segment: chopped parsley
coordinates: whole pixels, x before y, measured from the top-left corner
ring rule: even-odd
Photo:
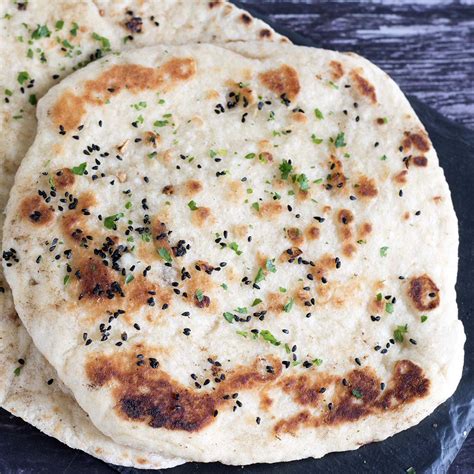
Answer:
[[[72,24],[73,28],[70,30],[70,34],[75,37],[77,36],[77,32],[79,28],[79,25],[77,23],[73,22]],[[96,39],[98,38],[93,38]],[[103,39],[105,39],[104,37]],[[110,44],[109,45],[110,47]]]
[[[319,358],[316,358],[312,360],[312,363],[317,366],[318,366],[322,365],[323,361],[323,360]]]
[[[57,21],[56,21],[55,25],[56,31],[58,31],[62,29],[64,25],[64,21],[63,20],[59,20]]]
[[[198,208],[194,200],[192,200],[188,203],[188,207],[189,207],[191,211],[194,211],[198,209]]]
[[[228,321],[229,323],[233,323],[234,319],[234,315],[232,313],[228,312],[224,312],[223,315],[227,322]]]
[[[104,226],[108,229],[116,230],[117,228],[116,223],[120,218],[124,217],[124,213],[118,213],[113,215],[109,216],[104,219]]]
[[[64,286],[67,286],[70,280],[70,275],[66,275],[63,280],[63,282]]]
[[[29,97],[29,103],[34,106],[37,104],[37,98],[35,94],[31,94]]]
[[[21,85],[23,85],[25,81],[27,81],[30,77],[27,71],[22,71],[18,73],[17,80],[20,84]]]
[[[252,203],[251,207],[257,211],[258,213],[260,210],[260,206],[258,202],[253,202],[255,203]]]
[[[254,153],[247,153],[249,154],[245,155],[245,159],[251,159],[255,158],[256,154]]]
[[[287,160],[283,160],[279,167],[279,169],[281,173],[281,179],[287,179],[293,169],[293,167],[291,163]]]
[[[260,336],[266,341],[272,344],[273,345],[278,346],[282,343],[275,338],[275,337],[270,331],[266,330],[261,330],[260,332]]]
[[[110,41],[106,38],[94,32],[93,34],[92,32],[92,38],[95,40],[100,42],[102,47],[106,52],[110,51]]]
[[[253,307],[263,302],[262,301],[262,300],[258,298],[254,299],[254,300],[251,305]]]
[[[294,299],[292,298],[290,298],[288,302],[284,305],[284,311],[288,313],[289,312],[290,312],[292,308],[294,303]]]
[[[428,320],[428,316],[427,315],[423,315],[420,317],[421,323],[427,322],[426,321]]]
[[[198,302],[202,302],[204,297],[203,292],[201,289],[197,289],[195,293],[196,298]]]
[[[403,326],[397,326],[393,334],[395,340],[400,343],[404,341],[404,334],[408,333],[408,325],[406,324]]]
[[[380,159],[382,161],[383,161],[387,160],[387,156],[385,154],[381,156]]]
[[[321,144],[323,141],[323,139],[319,138],[314,134],[312,134],[311,137],[312,142],[315,144]]]
[[[266,262],[266,269],[270,272],[274,273],[276,272],[276,268],[273,262],[274,262],[274,259],[267,259]]]
[[[229,248],[235,252],[236,254],[240,256],[242,253],[243,252],[239,250],[239,246],[236,242],[232,242],[229,244]]]
[[[16,376],[19,376],[21,372],[22,368],[22,366],[17,367],[14,371],[14,375]]]
[[[384,246],[380,248],[380,255],[381,257],[385,257],[387,256],[387,252],[389,248],[390,247]]]
[[[356,398],[359,399],[363,398],[363,394],[358,390],[357,389],[353,389],[352,391],[352,395]]]
[[[301,190],[303,191],[307,191],[309,188],[309,182],[307,176],[304,174],[294,175],[294,179],[299,185]]]
[[[170,254],[166,248],[162,247],[161,246],[158,250],[158,253],[160,257],[168,263],[171,263],[172,261]]]
[[[134,276],[131,274],[127,275],[127,276],[125,280],[125,284],[128,284],[134,280]]]
[[[265,278],[265,274],[262,268],[259,268],[259,269],[255,278],[254,282],[257,283],[258,283],[264,280]]]
[[[35,31],[31,34],[32,39],[38,39],[51,36],[51,32],[50,31],[46,25],[37,25],[37,27]]]
[[[344,132],[340,132],[336,137],[335,141],[334,142],[336,148],[346,147],[344,146],[346,146]]]
[[[314,111],[315,117],[320,120],[324,119],[324,116],[322,112],[317,108],[315,108]]]
[[[78,166],[74,167],[71,168],[72,173],[82,176],[84,173],[87,167],[87,163],[85,161]]]
[[[390,314],[392,314],[394,310],[394,304],[392,303],[386,303],[385,307],[385,311]]]

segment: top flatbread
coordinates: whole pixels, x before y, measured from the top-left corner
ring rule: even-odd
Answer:
[[[39,103],[39,134],[20,167],[8,206],[4,241],[6,274],[20,315],[38,348],[45,354],[98,429],[120,443],[195,460],[241,464],[283,461],[350,449],[386,437],[415,424],[453,393],[462,373],[464,334],[457,312],[454,288],[457,268],[457,223],[446,181],[426,132],[397,86],[378,68],[358,56],[295,46],[247,44],[220,48],[211,45],[149,48],[103,59],[68,77]]]
[[[225,2],[163,0],[159,2],[95,2],[89,1],[73,2],[36,0],[27,4],[19,2],[3,2],[0,7],[0,210],[5,206],[16,169],[33,140],[36,130],[35,104],[48,89],[74,70],[107,53],[109,49],[116,50],[159,43],[180,43],[200,41],[224,42],[246,39],[274,40],[283,38],[260,21],[252,18],[245,12]],[[0,400],[3,407],[49,434],[76,448],[80,448],[110,462],[141,467],[168,467],[178,462],[164,462],[162,457],[120,447],[96,430],[71,396],[57,380],[56,374],[35,348],[16,315],[10,292],[0,268]],[[3,211],[0,215],[0,235],[3,227]],[[54,379],[52,386],[46,383]],[[24,366],[17,361],[25,361]]]

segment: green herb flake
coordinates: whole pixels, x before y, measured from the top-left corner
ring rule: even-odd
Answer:
[[[380,255],[381,257],[385,257],[387,256],[387,252],[389,248],[390,247],[384,246],[380,248]]]
[[[428,320],[428,316],[427,315],[423,315],[420,317],[421,323],[427,322],[426,321]]]
[[[406,471],[407,474],[416,474],[416,470],[412,467],[409,467]]]
[[[281,179],[287,179],[293,169],[293,167],[291,163],[287,160],[283,160],[279,167],[279,169],[281,173]]]
[[[194,211],[198,209],[198,208],[195,201],[193,200],[191,200],[188,204],[189,209],[192,211]]]
[[[393,333],[394,339],[398,342],[402,343],[404,340],[404,334],[408,333],[408,325],[406,324],[402,326],[397,326]]]
[[[339,85],[338,87],[333,81],[328,81],[328,84],[333,88],[337,90],[339,89]]]
[[[32,39],[38,39],[51,36],[51,32],[50,31],[46,25],[37,25],[37,28],[33,32],[31,35]]]
[[[27,57],[30,59],[32,59],[34,54],[33,55],[33,51],[30,47],[27,52]]]
[[[258,212],[260,211],[260,207],[258,202],[253,202],[255,203],[252,203],[251,207],[254,209]]]
[[[241,336],[246,338],[248,336],[248,332],[242,331],[236,331],[236,335],[237,334]]]
[[[127,276],[125,280],[125,284],[129,284],[130,283],[134,280],[134,276],[131,274],[127,275]]]
[[[284,346],[284,347],[287,354],[290,354],[291,352],[291,350],[288,344],[286,342]]]
[[[118,213],[113,215],[109,216],[104,219],[104,226],[108,229],[116,230],[117,228],[116,223],[120,218],[124,217],[124,213]]]
[[[335,141],[334,142],[336,148],[341,148],[346,146],[347,145],[345,142],[345,137],[344,132],[340,132],[336,137]]]
[[[228,285],[226,283],[222,283],[220,286],[225,290],[228,290]]]
[[[382,293],[378,293],[376,296],[376,300],[379,301],[383,300],[382,299]]]
[[[317,358],[312,360],[312,363],[317,366],[321,366],[323,362],[323,360],[319,358]]]
[[[283,287],[279,287],[279,291],[282,293],[286,293],[287,291],[287,289]]]
[[[363,394],[358,390],[357,389],[353,389],[352,391],[352,395],[356,398],[359,399],[363,398]]]
[[[14,375],[16,376],[19,376],[21,372],[22,368],[22,366],[17,367],[14,371]]]
[[[12,96],[13,94],[13,92],[9,89],[5,89],[4,92],[6,96]]]
[[[254,299],[254,300],[251,305],[252,307],[256,306],[261,303],[262,303],[262,300],[258,298]]]
[[[385,307],[385,311],[390,314],[392,314],[394,311],[394,304],[392,303],[386,303]]]
[[[381,156],[380,159],[382,161],[383,161],[387,160],[387,156],[385,154]]]
[[[132,208],[132,203],[133,202],[129,201],[125,204],[125,208],[128,210]]]
[[[102,47],[106,52],[109,51],[110,51],[110,41],[106,38],[94,32],[91,37],[95,40],[100,42]]]
[[[75,37],[77,36],[77,32],[79,28],[79,26],[77,23],[73,22],[72,25],[73,26],[71,30],[70,29],[70,34]],[[102,38],[101,41],[105,40],[107,41],[109,41],[105,39],[107,38]],[[110,46],[110,43],[107,45]],[[104,46],[103,46],[104,48],[106,47]],[[93,38],[96,39],[98,38]]]
[[[56,20],[55,27],[56,31],[60,31],[63,27],[64,25],[64,21],[62,20],[58,20],[57,22]]]
[[[288,313],[289,312],[290,312],[292,308],[294,303],[294,299],[293,298],[289,298],[291,299],[284,305],[284,311]]]
[[[74,167],[71,168],[72,173],[76,175],[80,175],[80,176],[84,175],[84,173],[87,167],[87,163],[85,161],[78,166]]]
[[[265,274],[262,268],[259,268],[259,269],[255,278],[254,283],[258,283],[264,280],[265,278]]]
[[[304,174],[300,174],[296,176],[296,181],[299,185],[301,190],[303,191],[307,191],[309,188],[309,182],[307,176]]]
[[[30,77],[27,71],[22,71],[18,73],[17,80],[20,84],[21,85],[23,85],[25,81],[27,81]]]
[[[235,311],[241,314],[247,314],[248,312],[247,307],[239,307],[235,309]]]
[[[63,280],[63,282],[64,286],[67,286],[70,280],[70,275],[66,275]]]
[[[234,320],[234,315],[232,313],[228,312],[224,312],[223,315],[226,320],[227,321],[232,324]]]
[[[229,244],[229,248],[232,250],[239,256],[242,254],[242,251],[239,250],[239,246],[236,242],[232,242]]]
[[[315,108],[314,111],[315,117],[320,120],[324,119],[324,116],[322,112],[317,108]]]
[[[275,338],[275,337],[270,331],[266,330],[261,330],[260,333],[261,337],[266,341],[272,344],[273,345],[278,346],[282,343]]]
[[[267,259],[266,262],[266,268],[269,272],[274,273],[276,272],[276,268],[274,264],[274,259]]]
[[[255,158],[256,154],[254,153],[247,153],[249,154],[245,155],[245,159],[251,159]]]
[[[366,244],[367,242],[366,240],[360,239],[358,241],[357,239],[357,244]]]
[[[37,104],[37,98],[35,94],[31,94],[29,97],[29,103],[34,106]]]
[[[166,248],[162,247],[161,246],[158,250],[158,253],[160,257],[168,263],[171,263],[172,261],[170,254]]]
[[[311,137],[312,142],[315,144],[321,144],[323,141],[323,139],[319,138],[314,134],[312,134]]]
[[[203,292],[201,289],[197,289],[195,293],[195,296],[198,302],[202,302],[204,297]]]

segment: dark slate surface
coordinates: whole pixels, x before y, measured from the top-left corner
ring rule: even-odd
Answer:
[[[472,78],[474,74],[474,2],[468,2],[356,2],[312,1],[242,0],[247,8],[257,7],[283,27],[302,34],[316,45],[335,49],[357,51],[380,65],[395,78],[406,92],[415,94],[451,118],[470,126],[474,126]],[[308,460],[284,464],[251,466],[245,469],[245,473],[311,473],[315,472],[374,473],[402,473],[411,465],[419,472],[446,472],[474,421],[472,402],[474,390],[473,360],[474,352],[474,323],[471,306],[474,299],[474,253],[473,249],[474,219],[471,209],[474,202],[471,196],[474,185],[474,133],[448,120],[411,96],[410,101],[426,126],[439,155],[452,191],[455,207],[460,221],[461,245],[458,289],[460,312],[469,337],[466,347],[466,364],[461,385],[455,396],[419,425],[388,440],[363,447],[355,452],[330,454],[321,460]],[[70,449],[0,409],[0,473],[89,473],[140,472],[108,465],[81,452]],[[474,473],[474,436],[470,436],[449,470],[450,474]],[[190,464],[167,471],[171,474],[241,472],[242,468],[232,468],[219,465]]]

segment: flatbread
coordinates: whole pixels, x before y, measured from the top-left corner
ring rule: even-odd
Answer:
[[[73,71],[111,50],[143,46],[160,42],[177,43],[200,41],[216,41],[223,42],[245,39],[274,40],[283,38],[266,25],[226,2],[163,0],[159,2],[105,1],[57,2],[35,0],[35,2],[3,2],[0,6],[0,95],[0,209],[5,207],[16,170],[33,140],[36,130],[35,104],[48,89]],[[0,268],[0,391],[0,404],[4,408],[72,447],[82,449],[107,461],[140,467],[164,467],[176,465],[157,456],[119,448],[94,428],[68,392],[62,393],[63,386],[47,385],[46,381],[56,377],[44,358],[38,353],[16,315],[10,292]],[[0,233],[3,226],[3,212],[0,216]],[[25,360],[25,367],[18,363],[18,359]],[[14,373],[29,374],[19,376]]]
[[[461,376],[465,335],[457,314],[455,291],[458,240],[457,223],[447,183],[425,130],[396,84],[374,65],[355,55],[294,46],[250,43],[221,47],[206,45],[154,47],[101,59],[65,79],[45,96],[38,106],[38,134],[17,174],[7,210],[4,240],[4,267],[19,314],[35,343],[100,431],[122,444],[194,460],[239,464],[285,461],[350,449],[389,436],[418,423],[453,393]]]

